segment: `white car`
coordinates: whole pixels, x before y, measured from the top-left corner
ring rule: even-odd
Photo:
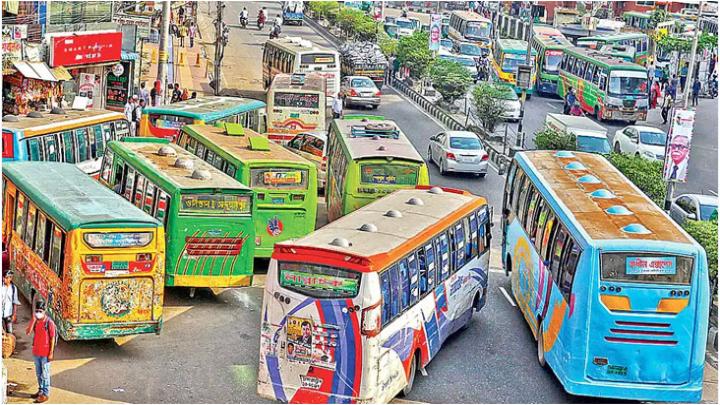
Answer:
[[[436,164],[439,168],[442,175],[448,172],[455,172],[474,173],[481,177],[485,177],[488,169],[489,156],[483,147],[478,137],[475,133],[467,131],[449,131],[440,133],[430,138],[430,143],[427,155],[428,161]]]
[[[667,134],[663,131],[659,129],[647,126],[632,125],[616,131],[613,141],[613,150],[618,153],[630,154],[653,160],[664,161],[665,155],[665,149]]]
[[[504,86],[502,94],[500,98],[505,105],[505,111],[502,115],[502,119],[507,121],[518,122],[521,117],[521,103],[514,89],[510,86]]]
[[[718,203],[718,196],[695,194],[683,194],[674,199],[671,205],[669,216],[681,225],[690,220],[709,221],[713,219],[717,219]]]

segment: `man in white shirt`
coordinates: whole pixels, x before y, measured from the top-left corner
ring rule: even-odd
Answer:
[[[332,105],[333,118],[337,119],[342,117],[343,107],[343,103],[339,93],[338,92],[336,96],[333,100]]]
[[[130,123],[130,136],[135,136],[135,122],[133,119],[133,114],[138,104],[138,95],[133,95],[126,104],[124,108],[124,113],[127,119]]]
[[[145,100],[147,106],[150,102],[150,96],[149,92],[146,87],[146,82],[142,82],[140,85],[139,96],[140,99]]]
[[[2,318],[2,323],[3,331],[7,333],[13,333],[13,324],[16,320],[16,316],[17,308],[20,304],[18,297],[17,287],[12,282],[13,275],[12,271],[8,271],[3,278],[3,282],[0,288],[0,295]]]

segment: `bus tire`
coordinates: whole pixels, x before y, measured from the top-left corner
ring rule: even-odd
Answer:
[[[511,264],[512,264],[510,256],[508,254],[505,263],[505,273],[506,277],[510,275],[509,274],[512,270]]]
[[[416,351],[411,360],[410,369],[410,373],[407,385],[403,388],[401,392],[401,396],[405,397],[405,396],[409,395],[412,389],[418,366],[417,364],[420,357]]]
[[[538,317],[538,322],[537,345],[537,356],[539,364],[542,368],[545,368],[547,363],[546,362],[544,346],[544,341],[542,329],[542,319]]]
[[[603,118],[601,111],[601,109],[596,106],[595,109],[594,114],[595,112],[595,116],[598,122],[602,122],[604,121]]]

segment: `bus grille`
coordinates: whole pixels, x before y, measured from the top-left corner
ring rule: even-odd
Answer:
[[[618,343],[641,344],[664,345],[675,345],[679,342],[676,340],[672,340],[675,334],[670,328],[670,323],[664,323],[638,322],[632,321],[615,321],[616,327],[609,328],[612,336],[605,336],[606,342]],[[649,339],[649,337],[657,338],[659,339]]]
[[[224,238],[202,237],[186,237],[186,250],[188,255],[195,256],[222,256],[235,255],[239,254],[246,238]]]

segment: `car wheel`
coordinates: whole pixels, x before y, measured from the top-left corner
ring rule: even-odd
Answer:
[[[432,148],[430,147],[428,147],[427,159],[429,163],[434,163],[433,160]]]
[[[441,175],[445,175],[447,174],[447,170],[445,168],[445,164],[443,160],[441,158],[439,166],[440,173]]]
[[[481,178],[485,178],[487,173],[479,173],[479,177]]]
[[[619,143],[615,143],[614,148],[614,152],[618,153],[622,153],[621,152],[620,144]]]
[[[636,157],[638,158],[641,157],[640,153],[637,153],[636,151],[635,156]]]
[[[637,121],[636,120],[632,120],[628,122],[632,125],[635,125]]]
[[[372,105],[372,109],[375,110],[379,108],[379,105]]]

